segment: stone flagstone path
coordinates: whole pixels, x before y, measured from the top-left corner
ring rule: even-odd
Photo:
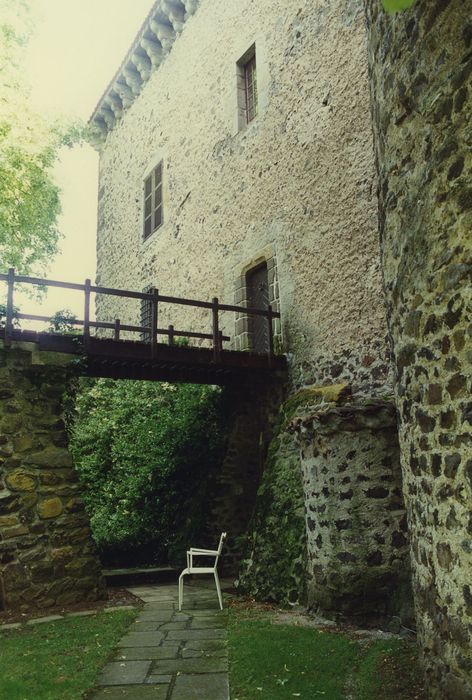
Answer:
[[[226,611],[220,611],[215,589],[196,585],[186,586],[183,610],[179,614],[177,584],[171,585],[152,585],[129,588],[132,593],[142,599],[145,603],[137,618],[120,642],[112,660],[104,668],[95,688],[89,696],[89,700],[229,700],[228,667],[226,643]]]

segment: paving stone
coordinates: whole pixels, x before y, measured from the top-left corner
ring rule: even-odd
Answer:
[[[140,632],[144,632],[157,631],[160,626],[162,625],[162,621],[149,621],[137,620],[130,626],[129,631],[131,633]]]
[[[172,646],[145,647],[127,648],[120,648],[117,652],[114,660],[118,661],[129,660],[138,660],[174,659],[178,657],[180,647],[172,645]]]
[[[185,630],[181,630],[169,631],[167,634],[167,640],[185,640],[183,641],[198,639],[213,639],[224,638],[225,634],[225,629],[187,629]]]
[[[0,632],[3,631],[18,629],[22,628],[22,623],[7,623],[9,624],[4,624],[0,625]]]
[[[137,616],[136,622],[147,622],[151,621],[160,622],[164,622],[171,621],[173,618],[174,611],[152,610],[148,610],[146,609]]]
[[[160,625],[159,628],[160,631],[181,630],[185,629],[187,626],[188,622],[186,621],[172,621]]]
[[[101,688],[90,696],[90,700],[138,700],[167,700],[168,685],[155,685],[151,686],[141,685],[129,685],[127,686],[117,686]]]
[[[213,650],[192,649],[188,648],[184,648],[181,653],[182,658],[186,659],[189,658],[201,658],[205,657],[226,658],[228,654],[226,649],[224,648]]]
[[[193,629],[198,629],[219,628],[223,627],[225,622],[224,620],[220,618],[219,619],[209,618],[197,617],[192,619],[190,626]]]
[[[172,675],[150,675],[146,680],[146,684],[164,684],[162,683],[168,684],[170,683],[172,679]]]
[[[190,649],[208,652],[209,651],[218,651],[227,649],[227,643],[226,639],[206,639],[202,640],[197,640],[189,641],[184,645],[183,649],[186,650],[190,650]]]
[[[163,604],[157,600],[153,600],[146,603],[146,611],[149,607],[149,610],[173,610],[178,607],[176,602],[174,603],[168,603],[166,600]]]
[[[133,632],[128,634],[119,641],[118,647],[137,647],[156,646],[162,641],[164,634],[158,631],[152,632]]]
[[[202,617],[206,618],[211,617],[220,618],[226,618],[227,614],[226,611],[217,610],[213,609],[200,609],[198,610],[194,610],[189,614],[193,617]]]
[[[211,657],[203,657],[199,658],[194,658],[158,660],[152,663],[152,674],[170,674],[174,673],[191,674],[222,672],[227,670],[227,661],[225,658]]]
[[[97,614],[97,610],[85,610],[87,611],[83,611],[71,612],[66,614],[66,617],[83,617],[95,615]]]
[[[104,612],[109,613],[118,611],[123,610],[134,610],[138,607],[137,606],[129,605],[123,605],[119,606],[114,606],[106,607],[104,608]]]
[[[191,616],[185,613],[180,612],[176,612],[172,618],[172,621],[178,621],[189,620]]]
[[[172,696],[172,700],[229,700],[229,687],[227,674],[218,674],[187,675],[181,675],[177,676]],[[139,700],[143,700],[142,696]]]
[[[97,682],[98,685],[118,685],[139,684],[144,682],[152,662],[148,660],[135,660],[133,661],[110,662],[104,668]]]
[[[39,624],[46,623],[59,620],[64,619],[64,616],[60,615],[49,615],[51,616],[46,616],[44,617],[31,619],[26,622],[27,625],[34,625]]]

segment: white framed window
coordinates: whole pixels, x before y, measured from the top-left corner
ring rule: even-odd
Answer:
[[[254,43],[243,55],[237,62],[237,85],[238,107],[238,124],[240,130],[250,123],[257,117],[259,109],[258,98],[257,68],[256,55],[256,46]]]
[[[148,176],[144,178],[144,206],[143,229],[143,240],[147,240],[163,223],[163,161],[160,161],[152,170]]]

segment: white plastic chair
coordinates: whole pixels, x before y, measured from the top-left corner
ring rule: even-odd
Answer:
[[[179,612],[182,608],[183,598],[183,579],[185,575],[198,574],[208,574],[212,573],[214,576],[220,607],[223,610],[222,597],[220,583],[217,571],[217,565],[227,533],[223,532],[220,537],[218,548],[217,550],[213,550],[197,548],[191,548],[187,552],[187,568],[183,570],[179,578]],[[213,566],[207,567],[193,566],[193,558],[198,556],[211,557],[215,557]]]

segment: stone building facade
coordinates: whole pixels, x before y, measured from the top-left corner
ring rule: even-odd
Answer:
[[[366,36],[362,8],[355,3],[272,0],[228,2],[221,0],[201,0],[198,4],[169,0],[156,3],[130,51],[97,108],[92,120],[100,144],[100,172],[97,256],[99,284],[140,290],[153,285],[164,294],[209,300],[216,296],[224,303],[242,303],[247,297],[248,274],[259,266],[268,264],[269,301],[282,312],[282,329],[276,328],[279,349],[289,353],[294,386],[346,379],[368,394],[383,390],[387,377],[386,324],[378,253],[376,179],[369,102]],[[162,167],[162,225],[144,239],[144,182],[159,163]],[[257,116],[247,125],[242,114],[241,65],[255,51],[257,71]],[[162,305],[159,322],[198,331],[210,329],[209,313]],[[140,321],[138,304],[118,308],[112,297],[97,300],[97,315],[103,320]],[[237,349],[247,343],[245,320],[222,314],[222,328]]]
[[[294,0],[228,3],[216,0],[203,0],[190,6],[182,0],[157,1],[91,119],[100,155],[99,212],[97,250],[98,284],[140,290],[153,287],[168,295],[209,300],[215,297],[226,304],[252,305],[251,276],[266,272],[266,302],[281,312],[281,324],[274,327],[277,350],[289,357],[289,394],[307,385],[348,384],[351,410],[377,398],[393,408],[386,335],[387,331],[378,246],[377,188],[369,96],[366,26],[362,7],[344,0],[317,2]],[[379,508],[390,506],[389,531],[380,562],[374,557],[380,547],[368,517],[360,523],[346,516],[344,540],[364,548],[364,556],[341,563],[324,533],[323,556],[344,566],[353,590],[364,590],[364,599],[372,603],[376,586],[389,593],[397,584],[397,569],[405,570],[407,541],[391,542],[404,520],[400,470],[394,422],[390,442],[361,421],[355,433],[359,443],[374,442],[368,486],[356,477],[366,470],[365,450],[348,450],[357,495],[338,479],[344,461],[337,447],[324,474],[333,500],[349,509],[373,509],[367,490],[386,494],[376,502]],[[225,492],[217,505],[219,513],[234,514],[220,525],[237,536],[245,531],[253,506],[257,484],[248,484],[247,474],[257,477],[266,452],[265,431],[250,430],[243,438],[239,429],[238,445],[232,444],[221,474]],[[209,313],[162,304],[159,308],[159,326],[208,332]],[[139,324],[141,308],[131,299],[127,307],[109,296],[96,299],[99,320]],[[226,314],[221,326],[235,350],[250,349],[254,339],[246,317]],[[310,557],[320,556],[320,531],[307,516],[306,540]],[[304,497],[307,514],[313,506],[315,487],[306,477]],[[313,608],[327,600],[318,587],[311,587]],[[253,407],[252,427],[262,424]],[[225,505],[235,492],[243,497]],[[272,412],[281,392],[274,392]]]

